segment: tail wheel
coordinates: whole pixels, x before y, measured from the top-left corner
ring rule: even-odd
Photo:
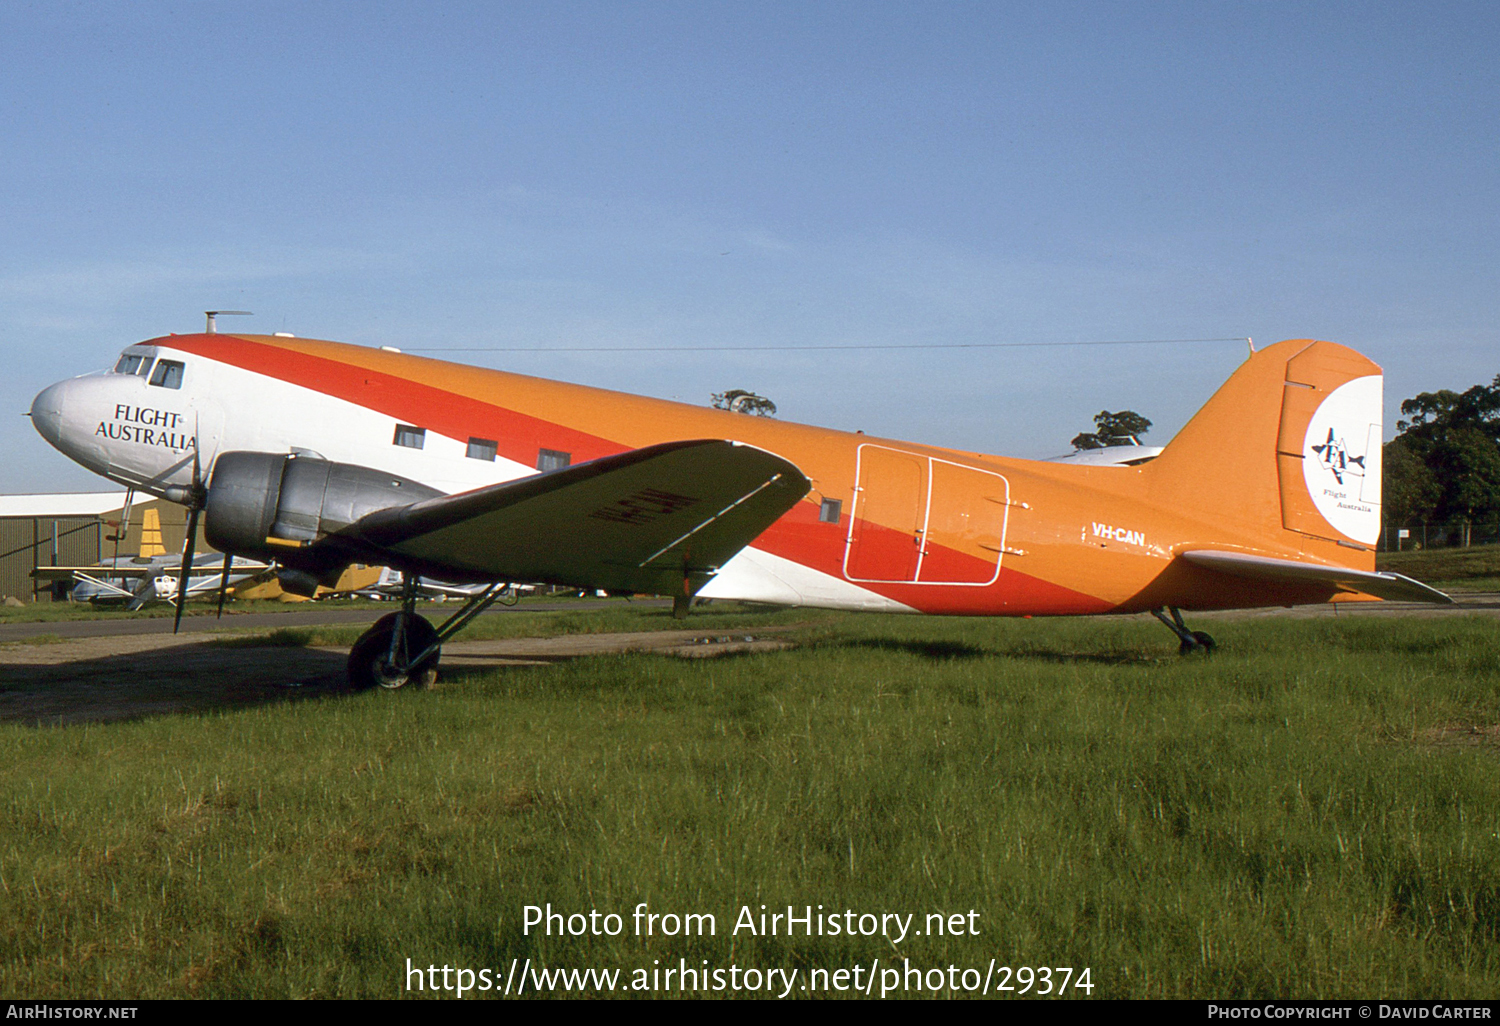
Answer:
[[[419,688],[429,686],[436,680],[441,649],[436,649],[416,666],[407,665],[408,657],[421,653],[438,639],[437,631],[428,620],[417,614],[406,615],[403,643],[398,643],[395,658],[391,660],[391,646],[400,613],[391,613],[381,618],[353,645],[348,660],[348,677],[351,688],[362,691],[377,686],[389,689],[411,686]]]
[[[1188,655],[1194,652],[1201,652],[1205,655],[1210,655],[1216,650],[1216,643],[1213,637],[1204,631],[1193,631],[1190,635],[1182,638],[1179,650],[1180,655]]]

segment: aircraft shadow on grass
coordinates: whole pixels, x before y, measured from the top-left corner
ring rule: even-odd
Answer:
[[[145,655],[133,652],[48,665],[0,663],[0,720],[44,726],[116,721],[150,716],[249,708],[344,692],[345,657],[339,653],[309,648],[281,647],[257,649],[253,660],[240,648],[209,643],[186,645]]]
[[[1159,661],[1152,656],[1136,652],[1083,653],[1074,651],[1035,650],[1011,651],[982,648],[970,643],[958,641],[912,641],[888,639],[858,639],[833,642],[828,647],[863,650],[914,655],[936,662],[947,662],[988,657],[1012,661],[1028,660],[1061,663],[1092,663],[1106,665],[1126,665],[1140,663],[1152,663]]]
[[[970,643],[955,641],[917,641],[890,639],[850,639],[833,642],[831,647],[900,654],[913,655],[936,661],[964,660],[1001,655],[1001,653],[979,647]]]
[[[358,697],[347,685],[345,655],[326,649],[274,642],[255,644],[253,639],[231,639],[178,646],[149,653],[132,652],[44,665],[0,662],[0,720],[50,726],[246,708],[319,697]],[[484,653],[455,653],[443,678],[449,683],[521,667],[550,666],[589,655],[508,651],[501,647]],[[714,656],[723,659],[740,653],[725,652]]]

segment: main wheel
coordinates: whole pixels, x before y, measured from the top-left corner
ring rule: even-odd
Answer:
[[[398,613],[390,613],[378,620],[352,647],[347,664],[348,677],[351,688],[362,691],[376,686],[391,689],[407,686],[426,687],[436,680],[440,649],[435,650],[417,666],[406,666],[405,661],[410,655],[419,654],[437,640],[437,632],[426,618],[414,614],[407,617],[404,650],[397,652],[396,666],[387,662]]]

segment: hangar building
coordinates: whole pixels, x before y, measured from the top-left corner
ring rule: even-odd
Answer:
[[[181,552],[186,528],[186,510],[181,506],[147,496],[138,496],[131,506],[127,527],[122,536],[119,529],[124,516],[126,492],[0,495],[0,601],[11,597],[23,602],[50,601],[67,593],[29,575],[36,567],[63,565],[93,565],[116,555],[135,555],[141,551],[142,527],[148,511],[154,511],[160,527],[160,542],[168,552]],[[198,551],[207,551],[200,538]]]

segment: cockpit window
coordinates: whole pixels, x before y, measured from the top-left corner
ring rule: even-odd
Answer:
[[[154,359],[148,355],[125,353],[121,356],[114,369],[115,373],[144,376],[149,373]]]
[[[184,366],[183,362],[163,359],[157,362],[156,367],[149,380],[150,385],[180,390],[182,383]]]

